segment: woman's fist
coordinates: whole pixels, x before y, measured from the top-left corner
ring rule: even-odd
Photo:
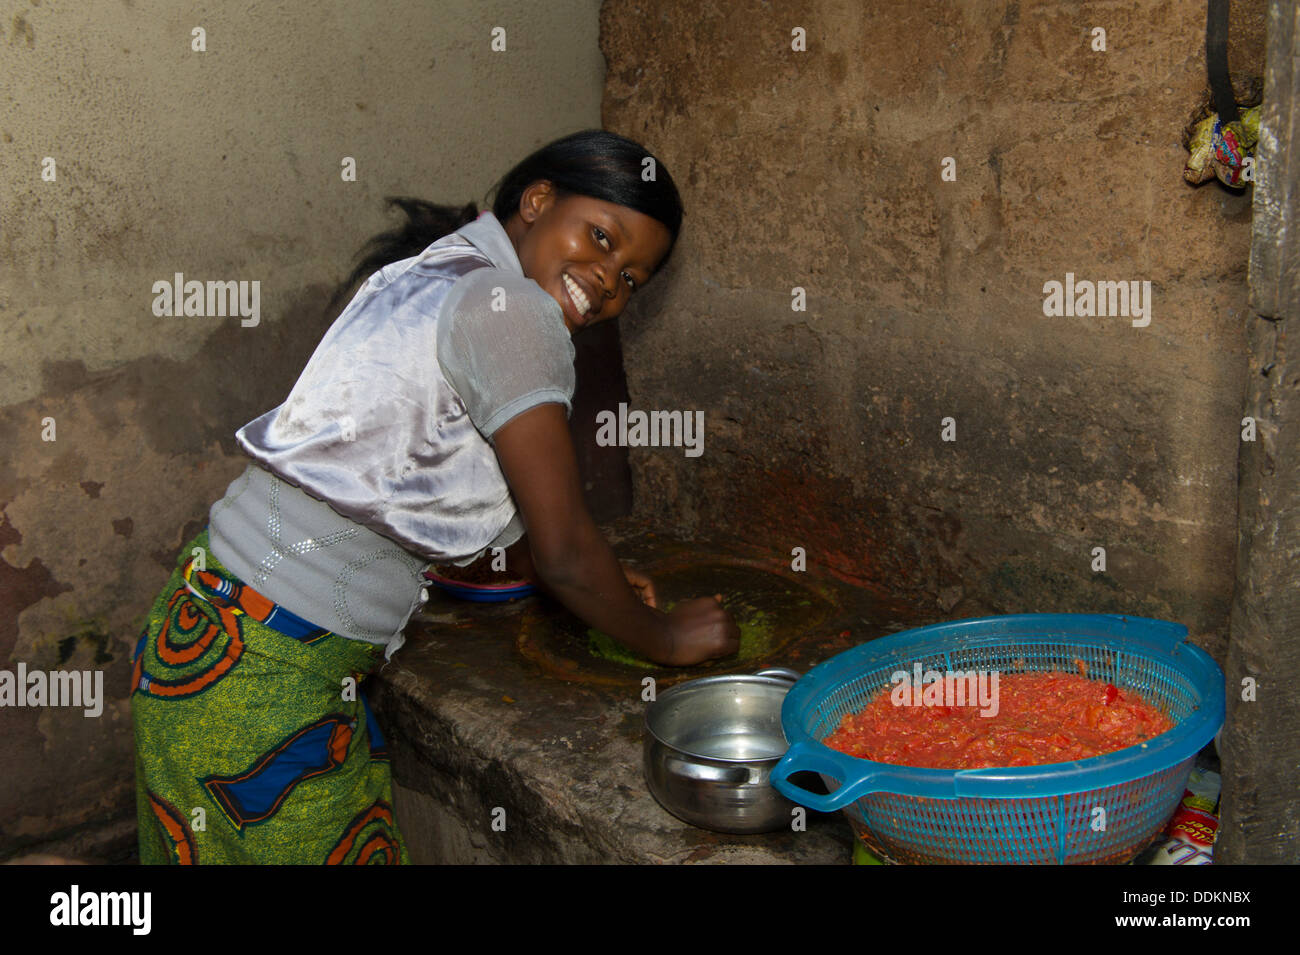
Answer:
[[[668,643],[665,654],[655,661],[671,666],[687,666],[735,654],[739,649],[740,633],[738,627],[722,607],[720,595],[710,598],[699,598],[680,603],[668,615]]]

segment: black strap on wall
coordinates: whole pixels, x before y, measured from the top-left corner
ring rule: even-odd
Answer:
[[[1215,110],[1223,124],[1240,121],[1232,88],[1228,65],[1229,0],[1208,0],[1206,42],[1207,69]]]

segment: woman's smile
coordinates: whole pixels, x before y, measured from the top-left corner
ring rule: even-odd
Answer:
[[[578,326],[584,326],[594,311],[593,296],[586,291],[583,286],[566,271],[560,276],[573,311],[572,317]]]
[[[520,211],[505,224],[526,276],[536,281],[559,303],[569,333],[621,315],[633,291],[649,280],[672,244],[670,231],[658,220],[625,206],[583,195],[558,196],[551,183],[543,180],[528,187],[521,198]]]

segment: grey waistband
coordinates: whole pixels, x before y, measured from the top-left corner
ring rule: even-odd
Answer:
[[[316,625],[354,639],[387,646],[386,658],[403,644],[402,629],[427,598],[426,563],[387,538],[335,512],[331,507],[257,465],[250,465],[210,510],[209,538],[214,555],[229,570],[264,596]]]

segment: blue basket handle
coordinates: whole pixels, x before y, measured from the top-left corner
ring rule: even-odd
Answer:
[[[847,806],[863,795],[878,790],[877,779],[879,774],[863,770],[861,761],[835,750],[802,742],[795,742],[771,772],[770,779],[777,790],[790,799],[821,812],[833,812]],[[832,776],[840,780],[841,784],[828,795],[813,793],[788,781],[791,774],[810,771]]]

